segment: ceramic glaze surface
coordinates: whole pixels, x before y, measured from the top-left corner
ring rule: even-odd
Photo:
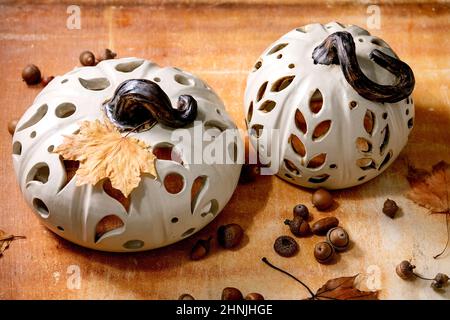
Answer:
[[[253,146],[263,146],[259,157],[264,164],[274,163],[274,156],[279,156],[279,164],[275,169],[279,177],[298,185],[313,188],[324,187],[330,189],[346,188],[366,182],[383,172],[395,159],[406,144],[414,122],[414,105],[411,96],[396,103],[376,103],[361,97],[347,82],[339,65],[329,65],[313,64],[312,51],[330,35],[338,31],[347,31],[352,35],[356,48],[357,60],[364,74],[371,80],[379,84],[387,85],[393,83],[395,79],[394,75],[371,60],[368,56],[375,48],[395,58],[396,56],[392,49],[382,40],[369,34],[366,30],[356,26],[344,26],[335,22],[326,25],[312,24],[290,31],[268,47],[259,58],[248,77],[244,100],[247,125],[251,129],[250,140]]]
[[[188,94],[196,99],[198,106],[197,122],[182,129],[192,136],[195,128],[206,130],[217,137],[236,127],[226,112],[223,103],[210,87],[193,75],[171,67],[160,67],[152,62],[134,57],[103,61],[96,66],[76,68],[65,75],[56,77],[38,96],[20,120],[13,138],[13,161],[16,174],[24,197],[44,225],[59,235],[82,246],[105,251],[138,251],[151,249],[174,243],[196,232],[213,220],[229,200],[237,184],[241,168],[240,164],[205,164],[192,161],[186,153],[201,154],[207,147],[211,148],[221,139],[211,139],[201,144],[193,144],[189,139],[173,141],[173,129],[157,124],[148,131],[133,133],[134,137],[146,142],[154,150],[171,149],[172,158],[159,158],[154,162],[158,177],[143,175],[140,184],[131,194],[128,205],[124,205],[119,198],[105,191],[105,180],[93,185],[76,186],[76,176],[69,180],[64,161],[52,151],[63,142],[63,136],[72,134],[78,130],[80,121],[87,120],[104,119],[103,103],[112,97],[118,85],[128,79],[147,79],[158,83],[175,106],[179,95]],[[181,179],[182,190],[174,194],[167,189],[164,179],[171,175]],[[107,217],[113,216],[112,223],[121,222],[121,226],[100,235],[98,226]],[[241,143],[240,137],[234,143]],[[233,149],[234,144],[226,149]]]

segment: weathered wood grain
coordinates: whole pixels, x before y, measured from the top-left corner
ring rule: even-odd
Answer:
[[[81,1],[82,30],[66,30],[66,5],[39,5],[4,3],[0,6],[0,105],[2,109],[0,120],[0,229],[19,235],[26,235],[28,239],[15,241],[0,260],[0,299],[60,299],[99,298],[138,299],[175,298],[187,291],[199,299],[219,298],[223,287],[236,285],[245,293],[253,291],[259,292],[269,299],[294,299],[307,297],[305,290],[286,277],[266,267],[259,259],[264,256],[300,277],[314,288],[318,288],[329,278],[360,273],[367,274],[363,285],[381,289],[381,298],[450,298],[450,293],[437,294],[423,281],[404,282],[395,275],[394,269],[399,260],[412,258],[419,270],[429,275],[450,271],[450,252],[437,261],[431,258],[443,245],[446,239],[444,217],[430,214],[404,197],[409,185],[405,179],[406,161],[427,167],[442,159],[450,162],[450,60],[450,10],[447,4],[430,3],[424,4],[381,5],[381,30],[369,30],[389,42],[402,59],[413,68],[417,81],[414,97],[416,108],[415,126],[407,146],[398,160],[381,176],[361,186],[333,193],[339,204],[334,213],[348,231],[353,241],[352,249],[342,254],[336,264],[324,266],[315,262],[312,251],[318,237],[300,239],[300,254],[290,259],[278,257],[272,250],[273,239],[288,232],[282,221],[289,216],[293,205],[302,202],[310,205],[310,192],[288,184],[275,177],[260,177],[256,183],[239,186],[229,204],[213,223],[191,238],[166,248],[138,254],[114,254],[97,252],[81,248],[59,238],[41,226],[23,200],[14,177],[11,158],[11,139],[7,131],[7,120],[20,116],[32,102],[40,88],[27,88],[20,78],[21,67],[30,62],[37,64],[45,75],[66,73],[77,64],[79,52],[88,49],[98,52],[109,46],[121,56],[136,56],[153,60],[163,65],[175,65],[192,72],[205,79],[223,99],[230,113],[240,127],[244,128],[242,104],[247,73],[266,46],[291,29],[312,22],[326,23],[332,20],[366,26],[367,5],[339,5],[333,1],[326,5],[295,5],[289,0],[289,5],[215,5],[181,5],[125,6]],[[239,222],[246,230],[246,240],[238,250],[228,251],[220,250],[214,242],[211,255],[203,261],[191,262],[188,257],[189,250],[197,238],[213,234],[219,224]],[[390,220],[380,213],[385,197],[393,198],[403,210],[398,219]],[[72,290],[67,285],[71,265],[79,266],[82,278],[80,290]],[[311,210],[314,218],[330,215]]]

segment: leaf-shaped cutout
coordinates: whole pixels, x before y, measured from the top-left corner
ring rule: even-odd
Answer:
[[[251,102],[250,103],[247,115],[247,122],[250,123],[252,118],[253,112],[253,101]]]
[[[310,159],[307,166],[308,168],[315,169],[320,167],[325,163],[326,159],[326,153],[321,153],[317,155],[316,155]]]
[[[69,160],[63,160],[61,159],[66,175],[66,179],[62,185],[60,186],[59,190],[62,190],[73,178],[76,174],[77,170],[79,169],[80,163],[79,161]]]
[[[266,54],[269,55],[270,55],[277,52],[281,50],[289,44],[287,43],[281,43],[276,45]]]
[[[266,89],[268,84],[268,81],[267,81],[263,83],[258,90],[256,100],[258,103],[261,100],[264,95]]]
[[[257,124],[256,124],[251,127],[251,135],[253,135],[257,138],[258,138],[262,135],[263,129],[264,128],[263,125]]]
[[[296,153],[302,157],[304,157],[306,154],[306,150],[304,145],[300,139],[297,136],[293,134],[291,134],[288,141],[291,145],[293,149]]]
[[[323,105],[323,97],[321,91],[318,89],[316,89],[310,99],[309,105],[311,112],[315,113],[316,114],[322,109]]]
[[[119,63],[119,64],[115,66],[115,69],[120,72],[128,73],[133,71],[139,67],[143,64],[144,60],[134,60],[136,61],[132,61],[123,63]]]
[[[130,204],[131,202],[130,197],[125,197],[123,193],[120,190],[113,188],[110,179],[106,179],[103,184],[103,189],[107,195],[108,194],[111,197],[115,199],[120,203],[121,203],[127,212],[129,212]]]
[[[363,170],[368,170],[376,168],[376,165],[373,159],[371,158],[361,158],[356,160],[356,165],[359,167]]]
[[[271,87],[271,91],[274,92],[279,92],[283,90],[291,84],[295,77],[294,75],[289,75],[291,76],[286,76],[279,79],[274,82]]]
[[[411,129],[412,129],[412,128],[414,124],[414,119],[412,118],[410,118],[407,123],[408,128]]]
[[[331,176],[327,174],[320,174],[322,175],[318,175],[310,178],[307,180],[312,183],[322,183],[326,181],[326,180]]]
[[[22,151],[22,145],[19,141],[15,141],[13,144],[13,154],[18,156],[21,155]]]
[[[200,176],[198,176],[194,181],[191,190],[191,213],[193,213],[197,204],[198,200],[199,197],[202,191],[205,190],[208,181],[208,177],[204,175]]]
[[[363,122],[364,128],[368,134],[372,134],[375,124],[375,116],[373,112],[369,110],[367,110],[365,114]]]
[[[295,116],[295,123],[297,128],[304,134],[306,134],[307,130],[307,124],[305,119],[303,115],[299,109],[296,109]]]
[[[266,100],[260,105],[259,110],[263,112],[267,113],[271,111],[275,108],[276,104],[275,101],[270,100]]]
[[[31,181],[35,181],[39,182],[43,184],[47,183],[49,178],[50,173],[50,169],[48,165],[44,162],[40,162],[33,166],[32,168],[27,175],[26,179],[26,183],[30,182]]]
[[[381,132],[382,138],[383,136],[382,142],[380,146],[380,154],[383,154],[388,144],[389,144],[390,134],[389,126],[387,124],[386,126]]]
[[[110,86],[110,81],[106,78],[99,78],[87,79],[79,78],[78,80],[83,87],[89,90],[98,91],[103,90]]]
[[[291,161],[287,159],[284,159],[284,163],[286,168],[290,171],[297,175],[300,175],[300,171],[296,165]]]
[[[313,140],[316,140],[326,135],[328,132],[331,126],[331,120],[327,120],[320,122],[315,128],[312,136]]]
[[[386,155],[382,162],[381,163],[378,169],[379,171],[382,170],[383,167],[387,165],[387,164],[390,160],[391,159],[393,154],[392,150],[390,150]]]
[[[355,142],[357,150],[361,152],[369,152],[372,150],[372,146],[371,142],[366,139],[362,137],[358,137]]]
[[[106,234],[115,230],[117,230],[123,228],[124,224],[124,223],[118,216],[114,215],[108,215],[104,217],[97,223],[95,231],[95,242],[97,242]]]
[[[48,110],[48,108],[47,104],[43,104],[45,105],[40,106],[32,116],[15,131],[19,132],[34,125],[40,121],[46,114]]]

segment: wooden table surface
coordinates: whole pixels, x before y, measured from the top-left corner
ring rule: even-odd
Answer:
[[[433,215],[404,197],[410,186],[405,179],[406,161],[428,168],[440,159],[450,162],[450,6],[443,3],[381,5],[381,28],[369,30],[389,42],[402,59],[413,67],[417,82],[414,97],[416,108],[415,126],[405,149],[392,166],[379,177],[363,185],[334,193],[338,206],[334,212],[320,213],[311,208],[314,219],[332,214],[338,217],[355,243],[350,250],[342,254],[335,264],[325,266],[315,262],[312,252],[317,236],[299,240],[301,249],[298,255],[289,259],[278,257],[271,247],[276,236],[289,233],[281,221],[290,216],[292,207],[298,203],[310,204],[310,191],[290,185],[276,177],[261,177],[253,184],[239,185],[231,200],[216,220],[198,233],[179,243],[153,251],[133,254],[116,254],[97,252],[79,247],[57,237],[43,227],[25,204],[14,176],[11,157],[11,138],[6,128],[8,120],[20,116],[31,103],[41,88],[29,88],[21,81],[20,72],[25,63],[33,63],[39,66],[45,75],[65,73],[77,65],[79,52],[86,49],[98,52],[107,47],[117,51],[120,57],[133,56],[150,59],[162,65],[174,65],[198,75],[209,83],[223,99],[227,108],[239,127],[244,128],[242,105],[247,73],[261,52],[276,39],[293,28],[313,22],[326,23],[333,20],[367,27],[367,5],[341,4],[339,0],[320,5],[297,4],[287,0],[284,5],[250,4],[200,4],[178,5],[174,2],[149,5],[122,5],[117,1],[112,5],[81,1],[81,30],[66,29],[67,5],[35,4],[3,2],[0,6],[0,105],[2,109],[0,121],[0,161],[1,165],[0,206],[0,229],[19,235],[25,235],[28,239],[15,241],[0,259],[0,299],[174,299],[186,291],[199,299],[218,299],[224,286],[236,286],[246,293],[253,291],[260,292],[268,299],[299,299],[307,297],[307,292],[294,281],[264,265],[259,259],[264,256],[293,273],[315,289],[331,278],[360,273],[362,288],[380,289],[380,298],[385,299],[450,299],[450,289],[445,293],[435,293],[425,281],[405,282],[394,274],[395,265],[403,259],[412,259],[421,273],[431,276],[438,272],[450,273],[450,251],[437,261],[432,258],[446,243],[446,229],[443,215]],[[220,250],[214,242],[211,254],[204,260],[193,262],[187,257],[191,246],[199,238],[213,234],[219,225],[232,222],[242,224],[247,237],[239,249],[230,251]],[[402,209],[399,218],[390,220],[381,213],[382,204],[387,197],[394,199]],[[80,287],[74,289],[71,275],[78,267],[81,275]]]

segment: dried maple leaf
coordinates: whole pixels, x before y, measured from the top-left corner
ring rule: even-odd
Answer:
[[[423,169],[418,169],[410,165],[408,167],[408,172],[407,179],[412,189],[408,192],[407,197],[419,205],[429,209],[433,214],[446,214],[447,234],[447,241],[443,250],[438,254],[433,257],[436,258],[442,255],[448,247],[450,234],[449,229],[450,203],[450,165],[444,161],[440,161],[433,166],[431,172],[429,172]]]
[[[9,234],[2,230],[0,230],[0,257],[2,257],[5,250],[7,250],[12,241],[20,239],[25,239],[25,237],[23,236],[16,236]]]
[[[94,185],[102,179],[109,178],[113,188],[120,190],[126,198],[128,197],[132,190],[137,187],[141,179],[141,173],[148,173],[156,177],[154,162],[155,157],[151,151],[149,146],[142,141],[128,136],[123,136],[113,124],[107,120],[103,123],[98,120],[93,121],[82,121],[79,132],[69,136],[65,136],[64,142],[53,151],[60,154],[66,160],[80,161],[80,166],[76,173],[78,186],[89,184]]]
[[[364,291],[360,290],[355,287],[355,280],[357,275],[349,277],[342,277],[334,279],[328,281],[316,292],[315,297],[316,300],[378,300],[378,291]]]

